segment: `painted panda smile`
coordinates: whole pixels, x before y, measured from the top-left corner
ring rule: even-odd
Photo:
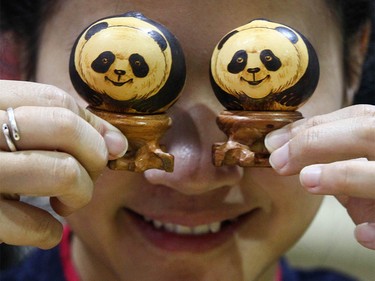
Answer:
[[[130,79],[124,82],[116,82],[110,79],[106,76],[105,75],[105,80],[108,81],[110,81],[113,85],[118,87],[122,86],[127,83],[130,82],[134,81],[132,80],[134,79]]]
[[[268,75],[262,79],[258,80],[257,79],[256,81],[254,76],[254,80],[248,80],[242,77],[240,78],[243,82],[244,81],[253,86],[256,86],[263,82],[265,79],[269,78],[269,75]]]

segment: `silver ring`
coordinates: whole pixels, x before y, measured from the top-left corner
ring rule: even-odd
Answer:
[[[7,110],[9,122],[10,122],[10,127],[13,140],[18,141],[20,140],[20,136],[16,122],[13,108],[11,107],[10,106]]]
[[[7,124],[4,123],[2,126],[2,130],[5,137],[6,142],[10,151],[12,152],[16,152],[17,150],[17,149],[11,137],[9,132],[9,128]]]

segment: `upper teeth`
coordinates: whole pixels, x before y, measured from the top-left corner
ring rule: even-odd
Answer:
[[[159,229],[163,228],[165,231],[179,234],[190,235],[200,235],[210,233],[216,233],[220,231],[222,222],[219,221],[208,224],[204,224],[192,227],[176,224],[164,222],[158,220],[154,220],[144,216],[144,220],[148,222],[151,222],[155,228]]]

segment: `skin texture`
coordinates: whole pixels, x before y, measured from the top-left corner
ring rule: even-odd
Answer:
[[[0,224],[10,226],[0,232],[0,240],[16,245],[30,244],[45,248],[55,245],[60,240],[61,226],[46,213],[34,207],[9,199],[11,193],[38,196],[51,196],[51,204],[58,213],[64,215],[74,232],[72,247],[74,263],[83,280],[205,280],[273,280],[278,260],[299,238],[309,225],[321,202],[320,194],[345,194],[343,202],[352,206],[351,211],[363,214],[353,219],[358,223],[373,221],[374,193],[368,190],[374,185],[372,161],[350,161],[354,166],[367,176],[352,184],[348,179],[343,183],[333,182],[345,171],[331,170],[336,166],[323,166],[319,185],[314,182],[312,175],[320,175],[305,169],[301,176],[302,183],[313,195],[301,188],[298,172],[307,165],[364,157],[373,161],[374,142],[356,151],[349,149],[346,142],[355,141],[359,147],[373,137],[366,126],[358,127],[354,138],[350,133],[351,116],[361,112],[358,122],[373,124],[374,107],[352,107],[350,112],[336,111],[342,107],[347,86],[343,74],[343,48],[339,22],[323,1],[234,1],[181,1],[164,0],[156,2],[152,1],[65,1],[48,21],[42,35],[36,77],[38,84],[17,82],[2,82],[1,88],[6,90],[0,99],[0,121],[6,122],[6,107],[13,106],[22,138],[17,145],[20,151],[16,153],[1,152],[0,177],[2,198]],[[114,171],[105,168],[107,159],[113,159],[123,154],[127,147],[126,139],[112,126],[83,109],[87,105],[77,94],[70,82],[68,67],[70,50],[80,31],[97,19],[131,10],[137,10],[168,27],[178,38],[184,50],[187,64],[187,80],[180,98],[168,112],[174,123],[162,141],[175,157],[174,174],[152,169],[142,174]],[[226,138],[214,124],[216,116],[223,108],[213,94],[209,80],[208,67],[213,48],[223,35],[254,18],[269,18],[293,27],[305,35],[315,47],[321,63],[321,78],[315,94],[300,110],[305,117],[321,116],[301,121],[267,138],[266,145],[272,152],[271,161],[274,169],[245,169],[237,167],[215,168],[211,163],[211,144]],[[197,251],[179,248],[174,250],[156,246],[143,236],[125,208],[154,219],[187,226],[195,226],[234,218],[251,211],[229,238],[214,247]],[[331,122],[342,122],[337,130],[347,137],[338,140],[329,135],[332,126]],[[359,194],[368,204],[367,213],[360,212],[361,205],[350,199]],[[5,140],[0,137],[0,148],[6,150]],[[14,168],[24,176],[14,177]],[[334,172],[335,177],[324,177]],[[310,186],[321,186],[313,191]],[[343,156],[343,150],[350,151]],[[325,181],[331,179],[331,186]]]

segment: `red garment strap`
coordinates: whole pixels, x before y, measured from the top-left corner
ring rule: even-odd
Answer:
[[[282,268],[280,264],[279,263],[277,270],[275,278],[275,281],[282,281]]]
[[[72,261],[71,250],[70,240],[71,234],[70,228],[67,226],[65,226],[63,231],[63,235],[62,240],[60,244],[60,254],[61,262],[64,274],[66,281],[79,281],[80,279],[78,274],[74,266]]]

